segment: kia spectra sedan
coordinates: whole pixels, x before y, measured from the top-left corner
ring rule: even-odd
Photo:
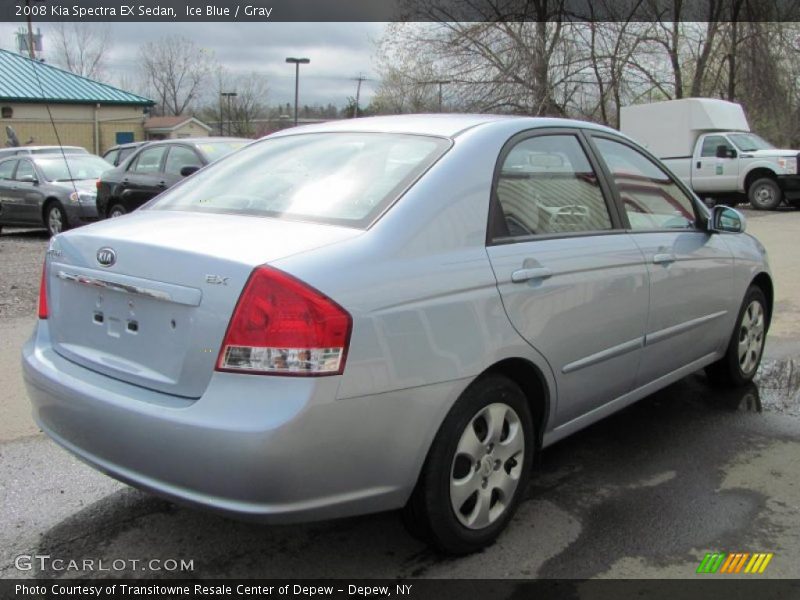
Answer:
[[[723,205],[709,210],[650,154],[614,130],[577,121],[478,115],[439,115],[357,119],[290,129],[261,140],[202,170],[133,213],[53,237],[42,273],[38,326],[23,352],[24,373],[36,421],[51,438],[95,468],[132,485],[173,500],[267,522],[315,520],[401,508],[412,531],[447,553],[468,553],[491,543],[508,523],[523,496],[535,455],[547,446],[701,368],[719,385],[744,385],[757,371],[772,310],[773,286],[763,245],[744,232],[744,217]]]

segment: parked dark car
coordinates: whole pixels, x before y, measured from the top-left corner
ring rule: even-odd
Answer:
[[[90,154],[85,148],[74,146],[16,146],[14,147],[0,148],[0,159],[12,156],[24,155],[41,154],[61,153],[66,154]]]
[[[116,145],[108,149],[101,157],[104,159],[115,167],[119,166],[123,162],[140,147],[148,142],[141,141],[143,142],[134,142]]]
[[[71,227],[88,222],[97,220],[96,203],[96,180],[110,166],[103,158],[92,155],[50,153],[8,157],[0,160],[0,231],[3,226],[45,226],[51,236]]]
[[[106,172],[97,183],[97,211],[100,218],[121,216],[136,209],[154,197],[204,166],[229,154],[251,142],[249,139],[217,137],[167,140],[147,143],[116,168]]]

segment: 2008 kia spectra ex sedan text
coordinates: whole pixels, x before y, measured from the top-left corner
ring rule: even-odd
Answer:
[[[172,499],[273,522],[327,518],[404,507],[408,521],[440,549],[456,553],[473,551],[492,541],[509,521],[526,487],[536,451],[702,367],[720,384],[743,384],[753,377],[760,360],[774,296],[763,246],[743,231],[744,217],[726,206],[708,210],[650,155],[614,130],[575,121],[517,117],[447,115],[364,118],[282,131],[220,160],[127,216],[53,237],[44,268],[37,330],[23,351],[24,371],[37,422],[48,435],[89,464],[121,480]]]

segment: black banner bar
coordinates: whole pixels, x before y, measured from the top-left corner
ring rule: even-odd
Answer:
[[[663,600],[713,600],[719,598],[729,600],[786,600],[800,598],[800,580],[768,580],[759,578],[732,576],[727,578],[711,575],[689,580],[398,580],[116,580],[0,580],[0,599],[43,599],[152,598],[181,600],[207,598],[252,599],[291,599],[360,600],[385,598],[423,600],[514,599],[556,600],[624,600],[629,598]]]
[[[710,21],[800,21],[800,3],[796,0],[744,0],[740,1],[699,0],[604,0],[451,0],[149,0],[1,0],[0,5],[0,20],[22,22],[29,18],[38,21],[131,22],[265,22],[269,21],[286,22],[493,21]]]

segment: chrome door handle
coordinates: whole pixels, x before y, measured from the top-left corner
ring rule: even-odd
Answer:
[[[670,253],[663,253],[659,254],[654,254],[652,261],[655,264],[666,264],[671,263],[676,261],[675,255]]]
[[[535,268],[525,268],[512,272],[511,279],[513,283],[520,283],[528,281],[532,279],[545,279],[550,277],[554,274],[549,268],[541,267],[537,267]]]

